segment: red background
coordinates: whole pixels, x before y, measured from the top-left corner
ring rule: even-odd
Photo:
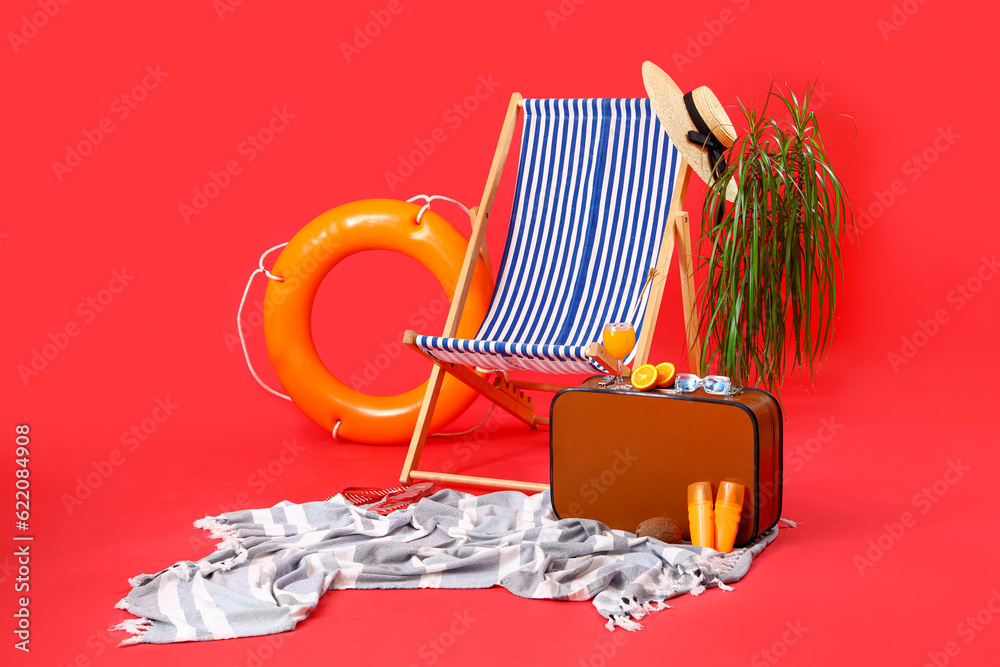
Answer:
[[[70,1],[47,19],[37,1],[17,0],[3,9],[4,154],[0,254],[6,285],[2,335],[5,498],[13,506],[14,424],[31,424],[31,655],[13,650],[13,518],[1,554],[3,660],[43,665],[186,664],[390,664],[619,664],[707,657],[720,664],[984,664],[997,652],[998,576],[988,557],[997,547],[996,329],[998,283],[990,266],[1000,235],[988,212],[995,175],[995,5],[903,2],[788,3],[718,0],[697,4],[604,2],[466,3],[390,2],[239,4],[223,12],[209,0],[105,5]],[[104,629],[126,616],[112,605],[128,591],[127,577],[207,554],[212,548],[190,521],[226,509],[321,499],[347,486],[392,484],[405,449],[340,443],[254,383],[233,340],[238,299],[261,250],[288,239],[318,213],[353,199],[439,193],[478,203],[509,97],[643,97],[640,64],[656,61],[686,90],[706,83],[727,103],[761,103],[772,75],[797,90],[819,75],[824,114],[850,114],[822,121],[830,153],[867,230],[846,252],[834,347],[813,384],[793,374],[785,384],[787,478],[784,515],[802,524],[781,534],[732,594],[714,590],[647,619],[643,633],[609,635],[590,605],[522,600],[504,591],[336,592],[295,632],[271,638],[117,649]],[[341,378],[362,371],[441,291],[430,274],[408,259],[370,252],[337,266],[322,289],[313,326],[325,359]],[[485,444],[467,460],[461,442],[438,441],[426,449],[432,466],[450,460],[465,472],[546,479],[548,436],[499,419]],[[653,358],[681,360],[680,306],[674,272],[660,317]],[[377,379],[371,391],[396,393],[424,379],[427,367],[405,352]],[[233,159],[241,169],[203,211],[186,221],[179,209]],[[439,127],[447,138],[393,191],[384,176]],[[295,116],[251,162],[239,146],[268,123],[275,108]],[[515,164],[511,160],[488,238],[495,259],[501,255]],[[106,119],[100,143],[67,174],[52,167]],[[446,112],[475,92],[481,77],[496,87],[458,126]],[[435,654],[427,642],[446,639],[455,611],[476,620],[445,652]],[[125,118],[121,98],[143,82],[148,66],[161,75]],[[294,459],[268,482],[255,471],[277,460],[285,441],[294,442]],[[357,52],[342,51],[375,16],[391,19]],[[64,344],[35,376],[19,373],[52,340]],[[273,381],[258,325],[248,338],[259,369]],[[121,437],[144,422],[157,428],[130,450]],[[105,292],[117,269],[132,277],[118,293]],[[158,400],[176,405],[163,423],[151,422]],[[108,473],[97,488],[77,487],[98,468]],[[693,187],[687,208],[698,213],[704,188]],[[443,205],[437,208],[466,232],[462,214]],[[478,403],[458,424],[473,425],[486,408]],[[909,511],[912,526],[888,530]],[[968,468],[959,479],[946,472],[957,463]],[[87,298],[106,299],[98,313]],[[264,297],[258,280],[250,302]]]

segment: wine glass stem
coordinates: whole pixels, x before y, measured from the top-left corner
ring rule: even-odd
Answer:
[[[617,362],[618,367],[617,371],[616,384],[622,384],[623,380],[622,375],[622,360],[618,359]]]

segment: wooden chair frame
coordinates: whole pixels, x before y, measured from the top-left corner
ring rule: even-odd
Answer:
[[[416,469],[430,428],[431,417],[440,393],[444,373],[448,372],[533,428],[549,422],[548,418],[536,414],[533,400],[521,390],[556,392],[567,387],[546,383],[507,381],[500,376],[492,383],[466,365],[445,362],[435,359],[415,345],[416,332],[407,330],[403,342],[434,363],[400,478],[405,485],[418,480],[515,489],[528,492],[547,490],[548,484],[427,471]],[[690,367],[699,374],[701,369],[690,229],[687,213],[681,210],[692,171],[686,161],[682,161],[681,171],[669,209],[656,265],[661,275],[652,283],[639,338],[636,344],[635,365],[646,364],[669,266],[676,246],[681,274],[681,292]],[[477,258],[485,244],[485,231],[523,103],[522,95],[514,93],[511,97],[481,201],[478,207],[471,209],[472,229],[467,249],[442,336],[454,337],[464,308]],[[591,343],[587,354],[609,369],[618,363],[597,343]]]

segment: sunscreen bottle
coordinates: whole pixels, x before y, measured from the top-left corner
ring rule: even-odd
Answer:
[[[745,486],[734,482],[724,481],[720,483],[715,509],[716,541],[715,547],[719,552],[729,553],[732,549],[739,526],[741,513],[744,500]]]
[[[689,525],[692,544],[696,546],[714,548],[716,531],[713,510],[712,490],[710,482],[699,482],[688,485],[688,499]]]

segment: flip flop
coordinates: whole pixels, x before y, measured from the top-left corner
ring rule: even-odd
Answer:
[[[367,510],[383,515],[402,509],[433,492],[435,484],[427,482],[395,487],[379,488],[351,487],[344,489],[341,493],[347,501],[357,506],[370,505]]]
[[[406,490],[407,486],[398,486],[400,487],[378,488],[352,487],[346,488],[340,492],[350,504],[359,505],[364,505],[383,500],[389,495],[396,493],[400,493]]]
[[[401,493],[395,493],[388,496],[381,502],[367,508],[370,511],[381,515],[385,515],[395,511],[405,508],[424,497],[431,494],[434,490],[434,484],[429,482],[415,484],[409,487]]]

